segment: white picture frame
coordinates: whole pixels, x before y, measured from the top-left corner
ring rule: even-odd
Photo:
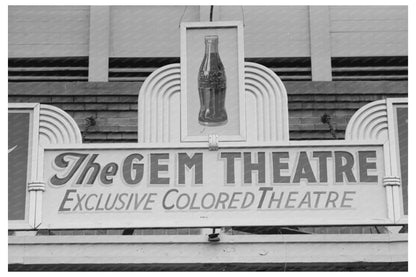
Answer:
[[[187,22],[181,24],[181,106],[181,141],[186,142],[208,142],[209,135],[218,135],[218,141],[246,141],[246,136],[244,70],[244,51],[243,26],[241,22],[235,21],[228,22]],[[228,116],[228,120],[225,125],[212,127],[202,126],[198,123],[198,119],[199,99],[197,85],[197,78],[199,67],[203,58],[204,45],[203,42],[203,35],[209,35],[213,34],[218,36],[219,46],[219,55],[223,63],[227,77],[227,86],[225,100],[225,106]],[[234,97],[238,97],[237,102]]]

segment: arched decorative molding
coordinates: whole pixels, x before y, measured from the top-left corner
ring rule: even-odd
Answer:
[[[145,81],[140,89],[138,103],[138,143],[180,143],[181,139],[180,128],[181,124],[180,107],[180,63],[165,66],[160,68],[152,73]],[[251,131],[247,134],[247,142],[253,142],[262,141],[266,142],[279,141],[289,141],[288,109],[287,94],[285,87],[279,77],[271,70],[259,64],[248,62],[245,65],[246,116],[247,124],[246,129]]]
[[[180,100],[175,101],[171,98],[177,93],[179,99],[180,89],[180,63],[165,66],[160,68],[155,71],[146,79],[141,88],[139,93],[138,108],[138,142],[180,142]],[[172,127],[176,127],[178,131],[177,135],[171,133]],[[172,121],[173,117],[176,120]]]
[[[388,139],[388,124],[387,107],[386,100],[378,100],[365,105],[362,107],[353,115],[348,124],[346,129],[345,136],[345,141],[354,141],[379,140],[384,141]]]
[[[271,70],[266,67],[256,63],[245,62],[245,80],[246,102],[246,120],[253,116],[253,112],[258,120],[253,122],[256,126],[247,125],[247,130],[256,130],[256,138],[252,136],[248,135],[248,141],[265,141],[269,142],[274,141],[289,141],[288,105],[287,94],[285,87],[279,77]],[[251,100],[255,100],[254,106]]]
[[[49,105],[41,104],[40,107],[39,130],[39,145],[44,146],[51,144],[78,144],[82,143],[82,138],[81,133],[76,123],[73,118],[64,111],[56,107]]]

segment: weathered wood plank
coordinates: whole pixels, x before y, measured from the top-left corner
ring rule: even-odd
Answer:
[[[331,46],[332,57],[361,56],[404,56],[408,55],[408,50],[407,45],[408,39],[408,35],[406,31],[399,32],[375,32],[343,33],[331,33]]]
[[[407,18],[407,6],[393,6],[388,6],[330,6],[330,12],[332,20],[376,20],[386,20],[399,19]]]
[[[8,27],[9,39],[9,57],[51,57],[74,56],[84,56],[88,55],[89,6],[11,6],[9,9],[9,23]]]
[[[220,235],[221,241],[212,246],[204,235],[184,236],[74,236],[46,236],[24,237],[9,237],[9,264],[82,264],[105,263],[115,264],[160,263],[257,263],[289,263],[298,262],[305,263],[309,262],[318,263],[345,262],[408,262],[408,234],[384,235],[386,234],[366,235],[339,234],[339,235],[271,235],[264,236],[256,235],[245,236],[241,235]],[[333,255],[335,250],[338,255]]]
[[[9,44],[12,48],[15,45],[23,45],[30,44],[28,45],[37,44],[88,44],[88,32],[76,31],[74,32],[53,32],[55,33],[47,32],[43,32],[39,33],[33,32],[19,32],[9,33],[8,37],[9,39]]]
[[[330,24],[330,31],[333,32],[389,32],[408,31],[408,23],[407,19],[401,19],[399,20],[358,20],[354,21],[346,20],[332,20]]]
[[[26,44],[22,45],[10,45],[8,51],[8,57],[11,58],[36,57],[69,57],[84,56],[88,56],[88,44]]]
[[[82,33],[80,32],[88,33],[88,24],[89,26],[88,18],[85,20],[80,21],[66,20],[63,19],[54,21],[24,21],[10,22],[8,32],[11,33],[54,33],[73,32],[77,32]]]

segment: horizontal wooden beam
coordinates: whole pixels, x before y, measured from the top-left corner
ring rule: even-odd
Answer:
[[[207,237],[203,235],[147,236],[47,236],[23,237],[9,237],[9,264],[23,264],[27,265],[44,264],[92,264],[96,263],[125,264],[139,264],[143,263],[162,264],[186,263],[190,264],[201,263],[329,263],[352,262],[408,262],[408,234],[351,234],[329,235],[230,235],[220,234],[220,242],[208,242]]]

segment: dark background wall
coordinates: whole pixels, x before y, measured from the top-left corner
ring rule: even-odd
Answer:
[[[141,82],[10,82],[9,88],[8,102],[34,102],[53,105],[65,110],[74,118],[85,136],[84,143],[123,142],[137,142],[137,105],[139,90],[142,84]],[[288,93],[290,140],[320,139],[334,139],[329,130],[329,126],[321,122],[321,118],[326,112],[331,118],[331,122],[335,129],[337,138],[343,139],[347,124],[354,112],[369,102],[390,97],[407,97],[408,87],[408,81],[348,81],[326,82],[300,81],[286,81],[285,85]],[[88,132],[84,133],[89,116],[96,120],[96,125],[89,128]]]

